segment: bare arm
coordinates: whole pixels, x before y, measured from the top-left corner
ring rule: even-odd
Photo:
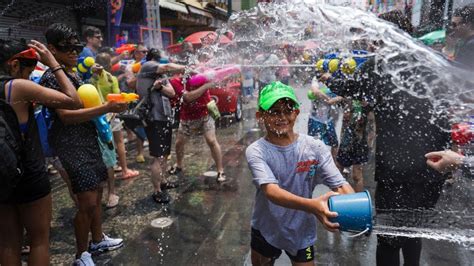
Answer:
[[[206,90],[215,86],[216,86],[216,84],[212,82],[209,82],[194,90],[184,92],[183,96],[183,100],[186,102],[191,102],[199,98]]]
[[[346,184],[343,185],[339,187],[331,189],[333,190],[333,191],[338,193],[341,194],[348,194],[355,193],[355,192],[351,186],[352,185]]]
[[[340,96],[335,96],[337,97],[331,98],[328,100],[327,99],[327,103],[330,105],[333,105],[338,103],[344,100],[344,98]]]
[[[159,74],[168,73],[181,73],[185,71],[185,66],[183,65],[172,63],[167,63],[169,64],[164,64],[159,66],[157,73]]]
[[[107,113],[112,112],[118,113],[123,111],[127,109],[128,105],[127,103],[121,103],[112,101],[96,107],[74,110],[56,109],[57,114],[63,123],[67,125],[81,123],[92,120],[94,118]]]
[[[281,188],[276,184],[265,184],[260,187],[264,193],[269,200],[278,205],[288,208],[304,211],[315,215],[324,226],[328,230],[333,232],[337,230],[339,226],[337,223],[330,223],[329,218],[337,217],[337,213],[330,212],[328,206],[328,198],[332,195],[337,195],[333,191],[329,192],[317,198],[310,199],[298,196],[291,193]]]

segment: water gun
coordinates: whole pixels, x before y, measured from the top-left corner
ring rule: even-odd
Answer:
[[[368,53],[367,51],[359,50],[353,50],[350,56],[342,57],[337,53],[333,53],[327,54],[324,58],[317,61],[316,66],[317,69],[322,72],[336,73],[340,71],[341,72],[348,75],[353,74],[357,68],[361,66],[367,59],[362,55],[367,55]]]
[[[127,52],[131,53],[136,49],[137,45],[135,44],[124,44],[122,45],[115,50],[115,51],[117,54],[121,54],[125,52],[125,51],[129,51]]]
[[[80,57],[78,60],[78,65],[77,63],[76,71],[80,73],[83,79],[84,80],[88,80],[92,77],[92,73],[91,69],[92,67],[95,63],[95,59],[92,57]]]
[[[138,100],[139,99],[139,95],[134,93],[121,93],[119,94],[108,94],[107,97],[107,101],[111,101],[127,103],[133,102]]]
[[[468,144],[474,140],[474,124],[466,123],[467,122],[463,122],[459,123],[456,123],[452,125],[451,136],[453,142],[458,145],[462,146]]]
[[[234,74],[239,74],[240,72],[240,67],[238,66],[228,66],[230,67],[225,67],[218,69],[212,69],[195,75],[190,78],[188,82],[189,85],[197,87],[201,86],[206,83],[213,81],[214,82],[218,82],[223,80],[227,77]]]
[[[84,84],[78,88],[77,93],[82,101],[85,108],[89,108],[98,106],[102,105],[99,94],[97,90],[93,85],[89,84]],[[113,145],[113,140],[112,131],[108,122],[105,115],[102,115],[93,119],[92,120],[98,133],[98,135],[101,141],[107,144],[108,148],[112,150],[114,146]]]

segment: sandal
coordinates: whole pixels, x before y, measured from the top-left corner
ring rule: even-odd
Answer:
[[[109,197],[108,201],[106,205],[107,208],[113,208],[117,206],[119,202],[119,196],[115,195],[116,194],[111,194]]]
[[[139,177],[140,172],[136,170],[128,169],[129,170],[125,173],[123,173],[123,171],[121,176],[116,179],[119,179],[124,180],[137,177],[138,175]]]
[[[218,182],[222,182],[226,181],[226,176],[224,172],[218,172],[216,180]]]
[[[178,175],[183,172],[183,169],[175,165],[175,166],[172,167],[168,170],[168,174],[173,175]]]
[[[177,188],[179,187],[179,183],[177,182],[171,182],[169,181],[165,183],[161,183],[160,186],[161,190],[164,190]]]

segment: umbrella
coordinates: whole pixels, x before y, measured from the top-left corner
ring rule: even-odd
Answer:
[[[427,45],[432,45],[438,43],[444,43],[445,41],[446,35],[446,31],[444,30],[436,30],[438,31],[434,31],[420,37],[419,40],[420,40]]]
[[[217,33],[213,31],[200,31],[202,32],[197,32],[190,35],[184,39],[185,42],[189,42],[195,45],[210,44],[214,43],[217,37]],[[227,44],[231,42],[231,41],[227,36],[221,35],[219,41],[219,43],[223,44]]]

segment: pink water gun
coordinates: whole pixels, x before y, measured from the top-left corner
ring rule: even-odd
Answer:
[[[240,72],[240,67],[238,66],[227,66],[229,67],[225,67],[217,69],[211,69],[206,71],[202,73],[197,74],[191,77],[188,82],[189,85],[197,87],[209,82],[219,82],[230,76],[234,74],[239,74]]]

